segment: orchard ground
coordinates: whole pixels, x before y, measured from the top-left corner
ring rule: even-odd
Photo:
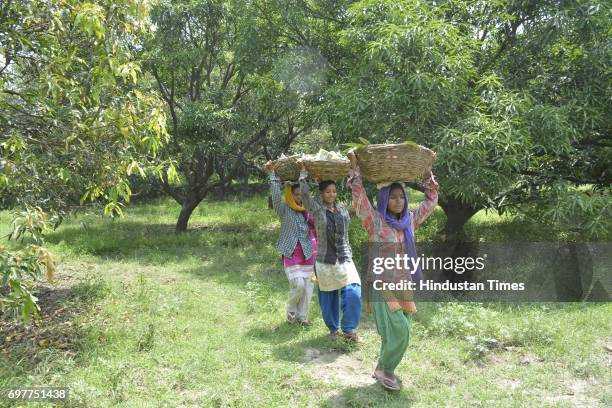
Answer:
[[[263,196],[232,201],[205,202],[193,213],[188,233],[176,235],[173,227],[180,208],[168,199],[132,206],[122,219],[112,220],[84,211],[66,220],[58,230],[48,235],[48,248],[60,259],[56,284],[41,284],[38,292],[43,313],[42,321],[27,327],[6,319],[0,321],[0,389],[29,386],[69,387],[68,407],[286,407],[336,406],[365,407],[493,406],[498,407],[591,407],[612,405],[612,304],[422,304],[412,320],[410,347],[397,371],[405,386],[399,394],[387,394],[371,379],[380,345],[373,320],[365,313],[359,331],[365,343],[359,346],[329,340],[314,296],[310,316],[314,323],[309,329],[284,323],[287,282],[275,247],[280,223]],[[543,228],[481,211],[466,226],[467,235],[489,241],[566,239],[561,233],[551,237]],[[439,207],[417,233],[417,241],[433,240],[446,219]],[[366,239],[358,219],[352,220],[351,239],[354,246]],[[9,227],[11,213],[0,213],[1,226]],[[419,202],[419,194],[412,194],[411,203]],[[31,403],[31,407],[51,404]]]

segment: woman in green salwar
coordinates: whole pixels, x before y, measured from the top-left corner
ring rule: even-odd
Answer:
[[[372,207],[365,191],[354,153],[349,152],[353,168],[349,183],[353,193],[353,202],[356,213],[361,219],[368,234],[370,246],[370,260],[363,299],[367,310],[372,312],[382,342],[378,363],[373,376],[387,390],[399,390],[401,385],[399,379],[394,373],[408,347],[410,323],[409,315],[416,312],[416,306],[409,290],[379,290],[382,282],[391,283],[401,283],[405,281],[419,282],[422,278],[422,272],[418,267],[413,271],[401,270],[392,268],[380,274],[374,273],[372,260],[376,257],[393,258],[406,255],[410,258],[417,259],[414,236],[414,231],[428,216],[436,206],[438,198],[438,185],[432,173],[427,181],[424,201],[415,209],[409,209],[407,195],[401,183],[392,183],[380,189],[377,196],[377,208]],[[375,286],[374,281],[380,281]]]

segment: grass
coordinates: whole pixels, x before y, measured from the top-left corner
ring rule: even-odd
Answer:
[[[318,406],[383,407],[480,406],[484,407],[567,406],[610,406],[612,402],[610,364],[611,304],[527,304],[519,305],[447,304],[424,304],[411,321],[411,344],[397,372],[406,385],[400,394],[386,394],[369,377],[375,366],[380,341],[371,318],[364,314],[360,329],[365,344],[358,347],[328,340],[315,297],[311,310],[312,328],[303,328],[283,323],[287,285],[275,247],[278,231],[277,216],[267,208],[265,196],[238,201],[204,202],[193,215],[189,232],[176,236],[172,230],[179,208],[167,199],[132,207],[123,219],[112,221],[93,214],[82,213],[69,219],[48,238],[49,248],[60,260],[57,285],[41,284],[39,296],[46,316],[40,323],[25,327],[10,321],[0,321],[0,388],[35,386],[69,387],[71,395],[66,407],[192,407],[303,407]],[[523,225],[512,219],[481,212],[465,228],[470,237],[494,241],[552,238],[536,226]],[[431,239],[445,220],[439,208],[418,233],[418,241]],[[356,219],[351,227],[351,237],[356,243],[365,237]],[[0,222],[4,229],[11,214],[0,213]],[[27,406],[49,406],[41,402]]]

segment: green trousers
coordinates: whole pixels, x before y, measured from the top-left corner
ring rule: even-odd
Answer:
[[[371,308],[378,332],[382,339],[380,354],[377,367],[389,372],[393,372],[399,364],[409,344],[409,334],[410,324],[408,315],[401,310],[391,312],[384,300],[380,292],[369,288],[371,295],[369,299]]]

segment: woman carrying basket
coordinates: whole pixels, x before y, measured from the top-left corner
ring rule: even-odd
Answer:
[[[270,188],[273,207],[281,219],[281,227],[280,236],[277,248],[282,254],[282,260],[285,272],[289,281],[289,295],[287,305],[287,320],[290,323],[296,322],[309,327],[312,323],[307,319],[314,286],[311,277],[314,272],[313,266],[316,258],[316,236],[313,217],[302,206],[299,184],[287,184],[281,197],[281,183],[274,171],[272,162],[267,162],[266,169],[269,173]]]
[[[336,186],[334,181],[328,180],[319,182],[319,194],[314,197],[310,196],[310,190],[306,181],[308,174],[303,163],[299,162],[301,168],[300,181],[303,203],[306,208],[314,217],[318,243],[318,248],[315,269],[319,286],[318,296],[320,306],[324,321],[330,332],[330,337],[336,338],[340,327],[344,338],[356,343],[360,342],[355,330],[358,326],[361,314],[361,280],[352,259],[352,253],[348,237],[348,233],[350,218],[347,208],[340,203],[336,203]],[[339,303],[342,310],[342,318],[339,324]]]
[[[425,200],[415,209],[409,209],[407,195],[401,183],[392,183],[380,189],[377,196],[377,207],[373,208],[365,191],[355,155],[351,150],[348,155],[351,161],[352,173],[349,179],[349,185],[353,192],[353,204],[357,214],[362,220],[364,227],[367,231],[370,247],[369,253],[370,259],[364,293],[365,310],[372,312],[382,341],[379,359],[373,376],[385,389],[395,391],[400,389],[400,380],[393,374],[408,347],[410,322],[409,315],[417,311],[411,291],[405,290],[381,290],[381,283],[396,283],[409,280],[418,283],[423,277],[419,266],[413,271],[392,268],[382,272],[378,270],[374,274],[373,259],[377,257],[387,258],[406,255],[410,258],[416,259],[417,255],[415,246],[414,231],[429,215],[436,206],[438,198],[438,185],[432,173],[426,183]],[[378,280],[378,285],[373,284]]]

